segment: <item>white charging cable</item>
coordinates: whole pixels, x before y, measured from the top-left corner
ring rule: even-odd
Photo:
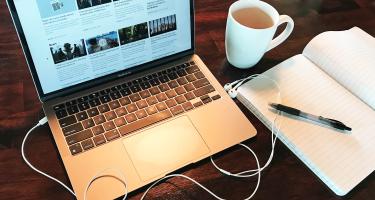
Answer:
[[[36,128],[45,124],[48,122],[47,117],[45,117],[42,119],[33,127],[27,132],[22,142],[21,149],[22,158],[29,167],[36,172],[59,184],[65,188],[70,193],[77,198],[77,196],[72,189],[56,178],[38,169],[30,163],[25,154],[25,145],[28,138],[32,131],[34,131]],[[127,185],[124,173],[119,170],[115,168],[108,168],[104,170],[103,170],[95,175],[89,182],[85,189],[84,194],[84,200],[86,200],[88,191],[93,182],[100,178],[106,177],[110,177],[116,179],[122,183],[125,187],[125,194],[123,198],[123,200],[127,198],[128,191],[127,190]],[[110,174],[105,174],[104,172],[111,170],[111,169],[117,171],[121,176],[122,174],[122,179],[121,179],[114,175]]]
[[[189,180],[197,185],[206,191],[215,198],[219,200],[225,200],[225,199],[218,196],[210,190],[195,180],[185,175],[181,174],[170,174],[172,175],[168,175],[158,180],[151,185],[144,193],[141,198],[141,200],[143,200],[149,191],[156,185],[160,182],[166,179],[168,179],[174,177],[181,177]],[[255,194],[260,184],[260,176],[261,178],[260,170],[260,166],[258,158],[253,150],[251,149],[247,146],[243,144],[238,144],[242,146],[252,153],[256,161],[259,173],[258,174],[258,178],[256,187],[252,194],[244,200],[246,200],[251,199]]]
[[[256,193],[259,187],[260,183],[261,173],[265,168],[269,166],[273,158],[275,145],[279,134],[281,122],[277,128],[277,121],[278,117],[281,113],[279,111],[273,121],[271,133],[271,139],[272,147],[270,155],[267,161],[263,167],[260,167],[258,158],[253,150],[247,146],[243,144],[238,144],[250,151],[255,158],[257,165],[257,169],[247,170],[242,172],[236,173],[232,173],[219,167],[214,161],[211,156],[210,159],[214,167],[224,174],[230,176],[240,178],[246,178],[258,175],[257,184],[251,195],[244,200],[248,200],[252,198]],[[93,177],[88,183],[85,189],[84,194],[84,200],[86,200],[88,191],[91,185],[97,180],[104,177],[111,177],[116,179],[122,183],[125,187],[125,194],[123,200],[127,198],[128,193],[126,180],[125,175],[120,169],[114,168],[108,168],[101,171],[95,175]],[[62,186],[69,191],[72,195],[76,196],[72,189],[71,189],[59,180],[38,169],[31,164],[25,156],[24,147],[28,137],[29,137],[30,133],[38,127],[43,125],[47,123],[48,121],[46,117],[45,117],[39,121],[37,125],[30,129],[25,136],[22,143],[21,150],[22,156],[27,165],[32,169],[38,173],[54,181]],[[274,83],[278,90],[277,102],[281,104],[281,91],[279,86],[276,81],[272,79],[267,76],[260,74],[256,74],[233,82],[229,84],[226,84],[224,88],[232,98],[236,98],[237,94],[237,89],[248,80],[259,77],[267,79]],[[162,181],[174,177],[181,177],[189,180],[197,185],[206,191],[215,198],[219,200],[225,200],[217,195],[207,188],[195,180],[185,175],[181,174],[172,174],[164,177],[158,180],[151,185],[144,193],[140,199],[143,200],[149,191],[156,185]],[[112,169],[119,173],[123,177],[121,179],[114,175],[110,174],[103,173]]]
[[[28,131],[24,138],[22,142],[21,151],[22,157],[25,162],[31,169],[44,176],[61,185],[73,195],[76,196],[72,189],[71,189],[59,180],[56,178],[38,169],[29,162],[25,155],[24,147],[28,137],[29,137],[30,133],[36,129],[36,128],[45,124],[48,122],[47,117],[45,117],[39,121],[35,126]]]

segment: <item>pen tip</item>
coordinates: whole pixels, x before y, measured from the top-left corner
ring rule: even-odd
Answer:
[[[276,108],[277,104],[273,103],[269,103],[269,106],[273,107],[271,108]]]

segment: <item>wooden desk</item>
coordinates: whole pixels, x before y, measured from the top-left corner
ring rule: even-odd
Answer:
[[[292,56],[301,53],[305,45],[316,35],[324,31],[333,30],[342,30],[357,26],[375,36],[375,2],[368,0],[308,0],[268,1],[282,14],[289,14],[295,21],[295,29],[292,35],[285,43],[268,53],[256,67],[248,70],[239,70],[229,66],[225,58],[224,35],[228,6],[234,1],[210,0],[196,0],[196,36],[197,52],[202,58],[222,84],[256,73],[262,72]],[[43,115],[40,103],[38,99],[8,11],[5,1],[0,1],[0,98],[0,164],[0,199],[74,199],[71,195],[57,184],[37,174],[27,167],[21,158],[20,149],[21,143],[26,131],[36,123]],[[336,196],[285,147],[282,143],[278,142],[276,146],[276,153],[271,165],[262,175],[260,187],[254,199],[342,199]],[[214,169],[210,162],[206,160],[178,171],[194,178],[201,183],[211,189],[220,196],[230,199],[243,199],[251,193],[256,183],[256,177],[244,180],[240,180],[224,176]],[[68,181],[48,127],[44,126],[36,130],[32,135],[27,146],[27,155],[36,166],[67,183]],[[155,187],[148,195],[149,199],[213,199],[207,193],[189,181],[178,178],[174,178]],[[214,157],[221,166],[234,172],[255,168],[255,162],[249,153],[236,146]],[[246,142],[259,156],[262,165],[270,154],[270,132],[250,113],[242,105],[238,104],[258,130],[258,136]],[[373,173],[343,199],[375,199],[375,177]],[[130,194],[130,199],[139,199],[145,189],[145,187]]]

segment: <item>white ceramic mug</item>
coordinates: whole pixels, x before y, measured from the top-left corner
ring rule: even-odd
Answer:
[[[286,40],[293,31],[294,25],[292,18],[286,15],[281,15],[270,5],[262,1],[254,0],[240,0],[230,5],[227,21],[225,42],[227,59],[229,63],[236,67],[246,69],[244,68],[249,68],[257,64],[266,52],[276,47]],[[269,16],[273,21],[273,26],[263,29],[257,29],[248,27],[241,24],[233,18],[233,13],[241,9],[248,8],[252,8],[254,7],[259,8]],[[287,23],[285,30],[278,36],[273,40],[277,27],[283,23]]]

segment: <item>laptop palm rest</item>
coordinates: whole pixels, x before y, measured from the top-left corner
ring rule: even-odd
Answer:
[[[176,119],[152,128],[144,130],[144,131],[123,140],[123,143],[127,152],[131,159],[142,181],[146,181],[163,175],[196,161],[200,158],[209,153],[209,150],[201,136],[187,116],[183,116]]]

